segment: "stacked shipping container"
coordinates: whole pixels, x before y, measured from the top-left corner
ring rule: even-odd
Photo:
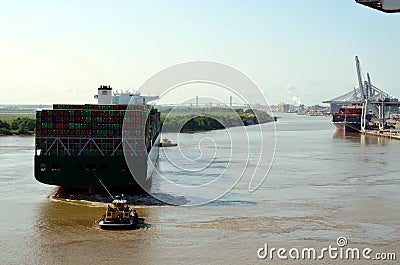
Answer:
[[[36,149],[38,155],[106,155],[123,155],[123,148],[121,142],[123,133],[125,138],[132,139],[137,150],[145,150],[144,145],[146,145],[148,152],[151,147],[160,129],[160,113],[155,109],[151,109],[150,105],[92,105],[90,104],[80,105],[54,104],[52,110],[44,110],[36,112]]]

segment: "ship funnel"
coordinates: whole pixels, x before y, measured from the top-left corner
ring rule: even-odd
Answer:
[[[112,104],[112,90],[111,86],[109,86],[101,85],[98,89],[98,95],[97,100],[98,98],[98,104]]]

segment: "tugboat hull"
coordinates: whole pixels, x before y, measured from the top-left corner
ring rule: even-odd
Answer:
[[[122,222],[109,221],[101,220],[99,221],[99,225],[101,229],[110,230],[126,230],[133,229],[137,227],[138,220],[134,217],[132,216],[129,221],[129,222],[124,223]]]

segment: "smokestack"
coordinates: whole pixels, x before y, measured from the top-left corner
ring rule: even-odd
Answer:
[[[112,90],[111,86],[109,86],[101,85],[98,89],[98,104],[112,104]]]

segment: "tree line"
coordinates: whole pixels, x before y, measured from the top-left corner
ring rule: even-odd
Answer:
[[[18,117],[12,120],[0,120],[0,135],[33,135],[35,132],[35,126],[36,128],[35,120],[34,118],[24,117]]]
[[[163,131],[170,132],[190,132],[214,130],[237,126],[245,126],[269,122],[274,121],[274,118],[263,111],[249,109],[245,110],[241,109],[236,109],[234,113],[227,111],[205,111],[204,114],[198,115],[191,114],[190,112],[178,112],[168,116],[169,111],[162,111],[161,121],[163,125]]]
[[[230,127],[246,125],[244,126],[274,121],[274,118],[265,112],[264,111],[248,109],[235,109],[235,112],[219,108],[213,109],[204,109],[203,114],[199,115],[194,115],[190,109],[180,111],[165,118],[172,109],[161,110],[161,122],[163,125],[163,130],[173,132],[191,132],[213,130],[222,129]],[[11,120],[4,119],[0,121],[0,135],[34,135],[36,124],[35,118],[27,117],[18,117]]]

